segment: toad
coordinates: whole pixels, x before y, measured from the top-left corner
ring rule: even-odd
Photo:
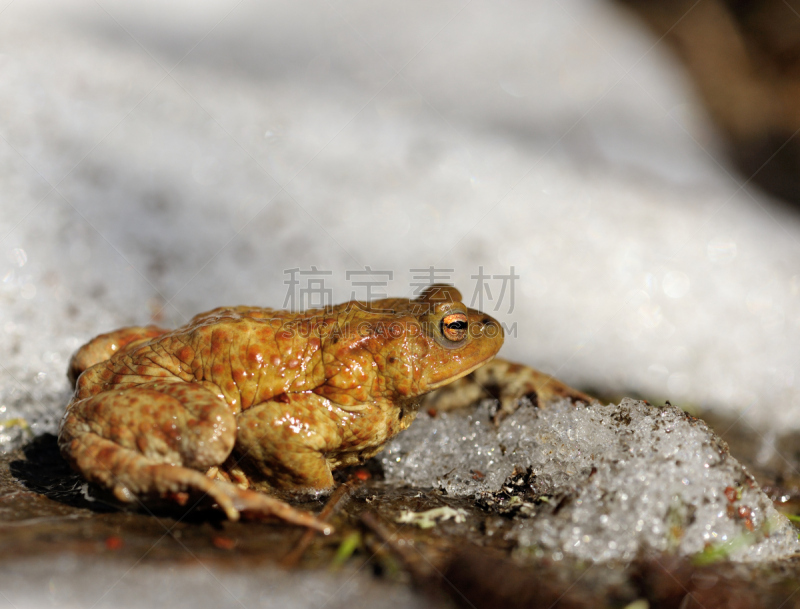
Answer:
[[[185,504],[192,498],[208,498],[230,518],[271,516],[296,524],[329,531],[329,525],[265,492],[274,489],[327,491],[334,486],[333,469],[359,464],[379,452],[389,439],[412,424],[424,394],[462,378],[491,360],[504,342],[499,322],[462,304],[460,293],[452,286],[433,285],[417,299],[385,299],[364,303],[355,302],[299,313],[244,306],[218,308],[194,317],[188,324],[173,331],[154,327],[129,327],[99,336],[75,352],[68,373],[76,389],[61,423],[58,442],[62,455],[84,478],[107,489],[120,501],[146,503],[153,498]]]

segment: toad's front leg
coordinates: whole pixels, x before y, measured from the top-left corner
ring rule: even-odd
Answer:
[[[233,461],[248,474],[255,486],[262,482],[274,488],[291,489],[327,490],[333,488],[334,482],[328,457],[342,448],[343,438],[354,433],[336,412],[345,416],[359,417],[342,412],[327,400],[313,393],[283,394],[279,400],[271,400],[256,405],[240,413],[237,418],[238,430]]]
[[[331,528],[306,512],[298,510],[275,498],[240,488],[228,482],[210,479],[203,472],[224,462],[234,447],[237,421],[224,402],[202,386],[193,383],[157,381],[108,391],[71,403],[63,419],[59,435],[59,446],[63,456],[88,480],[112,490],[118,499],[125,502],[146,501],[151,495],[186,503],[190,496],[210,496],[232,521],[238,519],[240,512],[256,516],[275,516],[292,523],[323,530]]]

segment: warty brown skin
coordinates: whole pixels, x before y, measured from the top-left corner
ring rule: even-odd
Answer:
[[[461,296],[453,287],[431,286],[418,300],[386,299],[367,304],[355,302],[298,313],[251,307],[218,308],[193,318],[186,326],[170,331],[152,327],[122,329],[96,338],[75,354],[68,373],[77,380],[75,393],[62,421],[58,442],[63,455],[84,477],[109,489],[124,502],[158,496],[184,503],[193,495],[207,493],[232,520],[242,512],[255,516],[273,515],[298,524],[324,529],[312,516],[253,489],[328,489],[333,486],[332,469],[359,463],[380,451],[384,444],[414,421],[422,395],[460,378],[492,359],[504,342],[499,322],[460,303]]]

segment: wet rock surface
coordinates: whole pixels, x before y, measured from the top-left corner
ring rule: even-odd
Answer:
[[[202,608],[240,601],[246,606],[350,607],[547,606],[587,607],[620,606],[647,599],[651,606],[757,607],[800,606],[795,530],[705,423],[674,408],[630,400],[614,405],[555,402],[538,409],[526,404],[495,427],[486,419],[497,406],[484,400],[464,410],[423,416],[365,469],[341,472],[347,488],[336,497],[292,501],[314,512],[335,501],[331,522],[338,528],[331,537],[314,537],[303,551],[305,531],[271,522],[228,522],[202,504],[186,513],[123,510],[89,487],[62,462],[52,435],[41,436],[0,461],[0,587],[7,591],[0,605],[23,607],[49,602],[87,606],[147,606],[157,601]],[[428,512],[459,514],[459,518],[435,518],[431,528],[398,522],[404,514]],[[785,512],[795,496],[774,477],[767,486]],[[737,543],[708,543],[715,533]],[[505,451],[491,450],[490,443],[502,441]],[[617,551],[610,551],[609,538],[617,540]],[[637,532],[637,520],[647,523]]]

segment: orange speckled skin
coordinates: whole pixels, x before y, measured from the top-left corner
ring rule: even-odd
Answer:
[[[305,514],[249,488],[298,488],[327,489],[333,485],[332,469],[358,463],[380,451],[385,442],[413,422],[423,394],[464,376],[491,359],[504,342],[500,325],[486,314],[464,307],[455,288],[432,285],[418,300],[386,299],[367,304],[352,302],[333,307],[297,313],[242,306],[216,309],[196,316],[186,326],[170,331],[154,328],[126,328],[94,339],[74,355],[69,374],[77,379],[75,393],[62,422],[58,441],[62,454],[86,478],[113,490],[119,499],[130,501],[152,494],[184,501],[190,492],[208,493],[231,518],[238,518],[239,511],[274,515],[312,527]],[[469,330],[465,339],[452,341],[444,331],[442,319],[453,312],[467,316]]]

